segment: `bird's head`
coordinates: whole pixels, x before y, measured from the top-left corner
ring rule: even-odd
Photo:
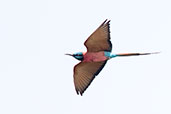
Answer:
[[[83,52],[76,52],[78,53],[70,54],[64,54],[67,55],[72,56],[76,59],[82,61],[84,57],[82,56],[84,55]]]

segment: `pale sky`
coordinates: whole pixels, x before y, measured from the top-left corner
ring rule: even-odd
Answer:
[[[171,0],[83,0],[29,0],[25,1],[21,0],[1,0],[0,3],[0,114],[171,114],[171,38]],[[68,53],[73,53],[86,50],[83,44],[87,37],[106,19],[110,19],[111,40],[113,44],[113,53],[134,52],[153,52],[158,51],[163,52],[157,55],[119,58],[111,59],[85,92],[83,96],[78,96],[75,91],[73,81],[73,67],[79,62],[73,58],[63,54]]]

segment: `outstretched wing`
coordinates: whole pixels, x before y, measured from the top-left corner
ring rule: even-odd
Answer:
[[[110,39],[110,25],[109,22],[111,21],[106,19],[95,31],[91,34],[85,42],[84,44],[86,47],[88,52],[92,52],[105,51],[110,51],[110,53],[112,49],[112,45]]]
[[[98,75],[103,68],[107,61],[102,61],[104,62],[81,62],[74,67],[74,81],[75,87],[77,94],[81,94],[81,96],[88,87],[91,83],[95,77],[97,75]]]

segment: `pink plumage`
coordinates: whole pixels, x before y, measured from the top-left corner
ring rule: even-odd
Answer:
[[[83,55],[84,58],[83,62],[98,62],[108,60],[108,58],[104,55],[104,51],[99,51],[101,52],[88,52]]]

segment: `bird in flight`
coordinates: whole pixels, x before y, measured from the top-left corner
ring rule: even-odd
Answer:
[[[129,53],[115,54],[111,54],[112,48],[112,44],[110,40],[110,20],[108,20],[106,19],[88,38],[85,42],[84,45],[86,46],[87,50],[87,52],[79,52],[72,54],[65,54],[71,56],[80,61],[82,61],[76,65],[75,64],[74,71],[74,81],[75,89],[78,95],[80,94],[82,96],[84,92],[88,87],[94,79],[100,72],[103,68],[109,59],[117,57],[134,56],[144,55],[155,54],[159,52],[149,53]]]

